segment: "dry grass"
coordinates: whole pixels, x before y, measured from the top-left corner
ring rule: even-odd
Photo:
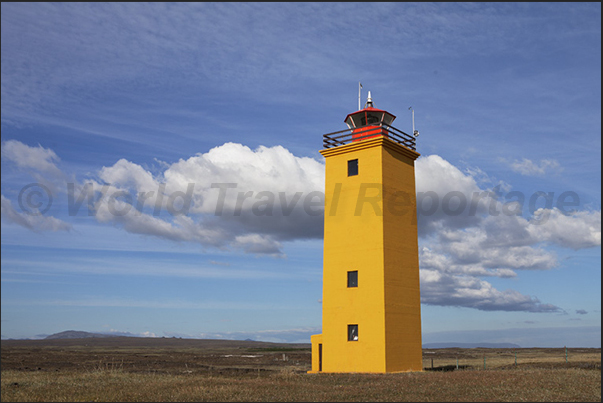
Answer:
[[[149,373],[131,373],[115,368],[101,366],[95,370],[84,372],[75,371],[52,373],[41,371],[24,372],[11,370],[2,372],[1,391],[1,401],[8,401],[601,401],[601,371],[574,368],[474,370],[377,375],[369,374],[328,374],[310,375],[297,373],[289,369],[267,374],[254,375],[212,376],[196,374],[180,375]]]
[[[601,401],[601,349],[568,349],[569,361],[565,363],[565,349],[517,349],[517,367],[514,349],[426,349],[423,353],[424,368],[430,369],[433,358],[434,371],[399,374],[305,374],[310,367],[310,352],[307,346],[270,345],[247,342],[222,343],[203,341],[171,340],[116,340],[2,341],[1,402],[16,401]],[[482,368],[485,355],[487,368]],[[457,358],[461,369],[456,371]]]
[[[471,349],[447,348],[449,349],[423,349],[423,368],[431,368],[432,359],[434,368],[443,367],[456,367],[457,362],[460,367],[469,367],[477,369],[483,369],[485,360],[486,369],[505,368],[512,366],[529,367],[542,367],[565,366],[581,367],[593,363],[601,363],[601,350],[590,348],[574,348],[568,349],[567,362],[564,348],[530,348],[508,349],[475,348]]]

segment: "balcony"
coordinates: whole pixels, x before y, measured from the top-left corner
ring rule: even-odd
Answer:
[[[359,128],[353,128],[326,134],[323,135],[323,148],[331,148],[359,141],[382,136],[410,149],[416,152],[416,137],[408,134],[394,127],[384,123],[378,123],[366,126]]]

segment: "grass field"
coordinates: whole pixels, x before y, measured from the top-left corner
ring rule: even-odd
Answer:
[[[308,345],[299,345],[208,340],[112,338],[35,341],[2,341],[2,366],[1,401],[8,401],[601,401],[601,349],[568,349],[567,363],[564,349],[518,349],[516,366],[514,349],[426,349],[423,354],[425,371],[418,373],[386,374],[305,374],[310,366],[310,351]]]

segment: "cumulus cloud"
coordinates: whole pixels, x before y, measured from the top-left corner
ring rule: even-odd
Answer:
[[[418,208],[418,227],[423,246],[420,252],[423,302],[427,304],[463,306],[477,309],[540,312],[561,312],[561,308],[511,290],[499,291],[482,278],[486,277],[515,278],[518,270],[548,270],[558,265],[556,255],[543,246],[547,241],[565,247],[583,248],[600,244],[600,214],[581,212],[569,216],[556,209],[538,211],[532,221],[513,211],[513,202],[504,206],[500,199],[500,189],[483,189],[479,184],[487,174],[477,168],[463,172],[436,154],[418,159],[416,165]],[[310,158],[298,158],[282,147],[263,147],[253,150],[240,144],[228,143],[167,166],[160,177],[154,177],[140,166],[124,160],[101,170],[100,178],[111,184],[146,192],[163,182],[166,195],[195,183],[189,216],[176,217],[170,222],[144,213],[115,217],[108,213],[108,204],[97,205],[99,221],[121,223],[126,231],[153,235],[175,240],[193,241],[217,247],[231,247],[250,253],[280,255],[283,241],[305,238],[320,238],[322,234],[322,200],[319,194],[324,190],[324,165]],[[316,193],[318,205],[315,215],[308,214],[304,198]],[[572,228],[571,233],[563,232],[565,226]],[[546,214],[547,221],[539,219]]]
[[[321,239],[323,230],[324,164],[311,158],[297,157],[283,147],[259,147],[254,150],[241,144],[228,143],[171,164],[163,164],[161,172],[154,174],[134,162],[121,159],[111,166],[101,168],[94,179],[71,185],[72,199],[80,213],[88,210],[99,223],[114,225],[130,233],[152,236],[178,242],[196,242],[205,247],[238,250],[246,253],[283,256],[283,242],[304,239]],[[561,308],[541,302],[535,297],[524,295],[512,290],[500,291],[484,279],[489,277],[514,278],[522,270],[548,270],[558,265],[556,254],[546,245],[577,249],[600,246],[601,232],[601,211],[576,211],[566,213],[555,207],[538,209],[531,217],[524,217],[523,205],[517,201],[502,203],[501,186],[485,189],[482,184],[494,182],[479,167],[463,171],[437,155],[420,157],[416,163],[417,200],[422,298],[424,304],[468,307],[477,309],[540,312],[560,312]],[[5,151],[11,161],[21,160],[21,166],[34,170],[55,169],[58,158],[51,149],[29,147],[14,141]],[[70,225],[53,217],[26,216],[15,211],[9,200],[2,196],[2,218],[34,230],[66,230]],[[40,161],[14,157],[39,153]]]
[[[20,213],[13,208],[11,201],[7,199],[4,195],[0,195],[1,203],[1,213],[2,221],[7,223],[19,225],[35,232],[44,231],[68,231],[72,229],[72,225],[52,216],[47,216],[39,214],[33,215],[32,214]]]
[[[538,298],[525,295],[513,290],[499,291],[486,281],[466,275],[452,275],[434,270],[421,269],[420,273],[421,283],[421,302],[427,304],[441,306],[456,306],[473,308],[485,311],[503,310],[508,311],[543,312],[563,312],[562,308],[549,304],[541,303]]]
[[[514,291],[499,291],[482,278],[487,277],[512,278],[521,270],[548,270],[558,265],[557,255],[546,246],[552,244],[565,248],[579,249],[600,246],[601,222],[600,211],[574,211],[566,214],[556,207],[536,210],[531,217],[523,218],[525,205],[515,201],[502,202],[501,186],[491,189],[482,189],[474,177],[483,178],[486,174],[477,168],[463,172],[439,156],[431,155],[417,160],[416,167],[418,222],[420,245],[421,290],[423,304],[470,307],[483,310],[519,310],[533,312],[561,312],[561,308],[541,302],[536,298],[520,294]],[[504,191],[510,190],[506,185]]]
[[[559,246],[575,249],[576,250],[601,245],[601,211],[576,211],[570,214],[564,214],[557,208],[551,209],[540,209],[535,212],[532,222],[534,224],[526,227],[531,236],[536,240],[553,243]]]
[[[445,228],[465,228],[477,225],[480,221],[480,216],[486,213],[491,202],[496,197],[493,192],[481,189],[472,175],[464,173],[459,169],[438,155],[431,155],[419,158],[416,162],[416,182],[418,217],[418,230],[420,236],[426,236]]]
[[[320,238],[322,234],[322,216],[324,196],[324,165],[311,158],[297,157],[281,146],[252,149],[241,144],[227,143],[209,151],[169,165],[159,177],[155,177],[139,165],[122,159],[112,166],[99,170],[99,181],[90,181],[92,194],[103,193],[104,197],[97,197],[94,207],[98,221],[119,225],[129,232],[156,236],[178,241],[194,241],[208,246],[237,248],[249,253],[281,255],[282,241],[307,238]],[[185,214],[169,217],[171,199],[178,191],[183,199],[190,198],[190,205]]]
[[[260,146],[255,151],[241,144],[227,143],[204,154],[199,154],[186,160],[182,160],[170,166],[164,173],[166,183],[177,188],[183,188],[190,183],[195,183],[195,192],[200,202],[196,204],[192,212],[215,213],[218,206],[222,207],[224,217],[229,213],[233,214],[241,210],[250,210],[253,204],[269,193],[276,196],[285,195],[289,201],[279,197],[275,198],[276,208],[265,215],[270,216],[286,210],[287,204],[296,193],[300,192],[304,195],[316,191],[324,191],[324,164],[308,157],[297,157],[281,146],[269,147]],[[220,200],[220,189],[224,189],[224,200]],[[212,187],[212,184],[223,184],[222,188]],[[254,193],[243,198],[250,191]],[[260,196],[259,192],[267,192]]]
[[[421,268],[433,269],[443,272],[477,276],[516,277],[516,270],[546,270],[557,266],[557,259],[555,254],[538,245],[539,239],[530,235],[528,221],[520,217],[486,217],[475,227],[463,229],[443,229],[433,236],[422,241],[423,247],[420,252]]]
[[[135,189],[136,192],[157,192],[160,184],[154,179],[152,174],[144,169],[139,165],[135,164],[124,159],[120,159],[113,166],[101,168],[98,177],[104,182],[117,187],[129,187]]]
[[[544,248],[548,244],[575,249],[601,246],[601,211],[577,211],[565,213],[555,207],[548,209],[541,208],[535,211],[532,217],[523,218],[524,206],[516,202],[502,203],[500,189],[480,189],[470,172],[464,173],[440,157],[434,155],[417,160],[417,193],[419,234],[426,248],[421,251],[421,263],[423,268],[456,273],[485,276],[514,277],[516,270],[545,270],[557,266],[556,254]],[[432,193],[437,205],[435,210],[421,205],[421,194]],[[456,193],[457,205],[446,205],[447,195]],[[458,209],[459,199],[466,205],[463,209]],[[449,211],[460,211],[452,216]]]

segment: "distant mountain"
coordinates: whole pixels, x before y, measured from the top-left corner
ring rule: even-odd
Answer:
[[[99,338],[116,337],[112,335],[86,332],[84,331],[78,331],[70,330],[62,332],[53,334],[44,338],[47,339],[67,339],[90,338]]]
[[[475,348],[521,348],[519,345],[511,343],[470,343],[448,342],[444,342],[440,343],[426,343],[421,346],[426,349],[451,348],[462,348],[466,349]],[[132,337],[136,337],[130,333],[108,334],[95,333],[80,331],[69,330],[49,335],[43,338],[47,340],[60,339],[100,338],[107,338],[123,336]],[[246,339],[245,342],[251,342],[251,339]]]
[[[519,345],[511,343],[466,343],[449,342],[445,343],[429,343],[423,344],[423,348],[429,349],[444,348],[521,348]]]

